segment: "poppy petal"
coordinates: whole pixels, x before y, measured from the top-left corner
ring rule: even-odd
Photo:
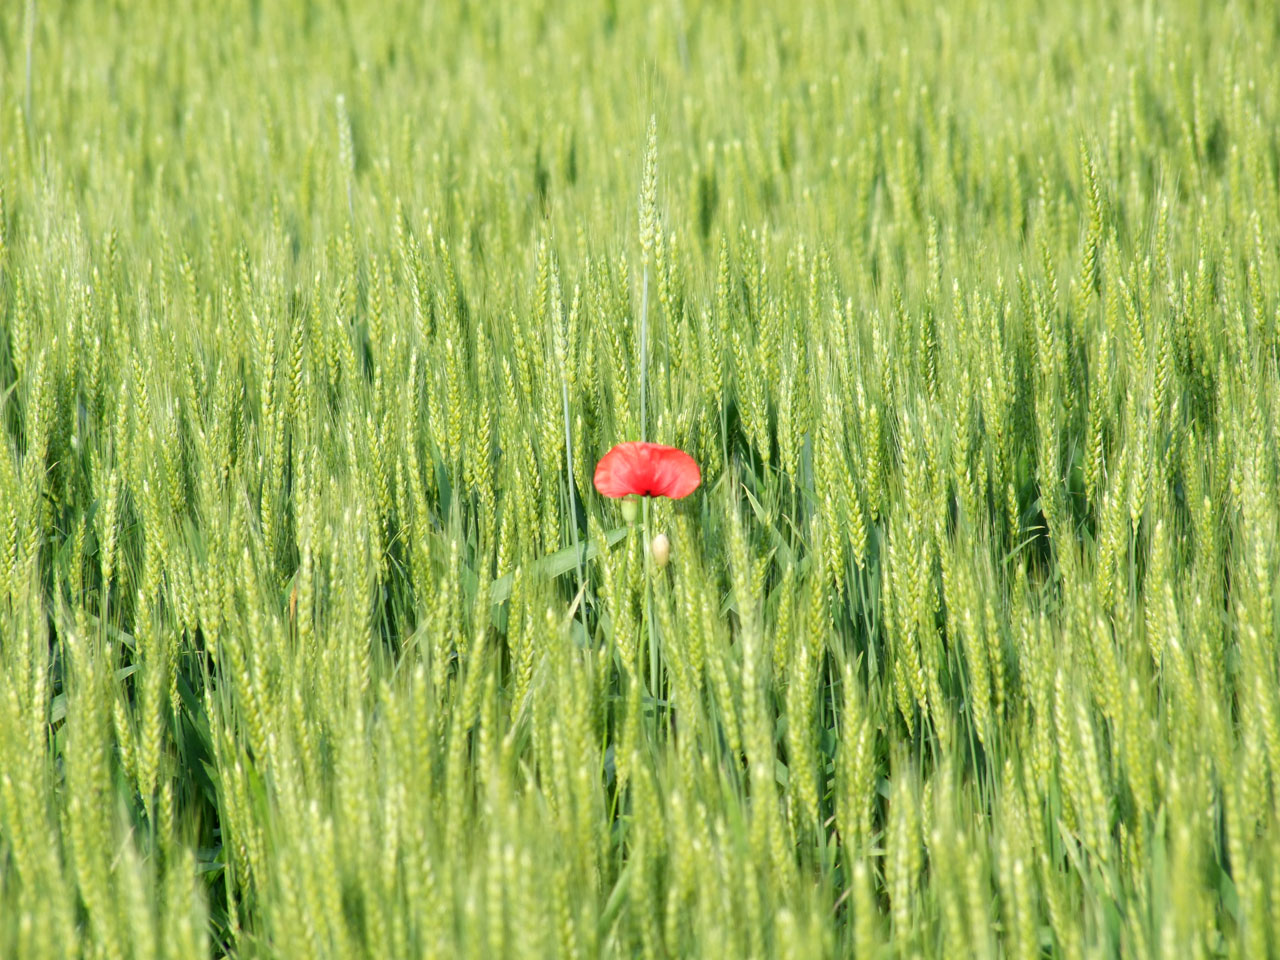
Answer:
[[[681,498],[693,492],[700,483],[700,471],[692,457],[677,448],[651,443],[627,442],[616,445],[598,463],[594,476],[594,484],[602,495],[615,498],[633,495]]]
[[[636,456],[630,444],[619,444],[611,449],[599,462],[594,473],[594,484],[599,492],[606,497],[619,498],[639,492],[636,477]]]
[[[686,452],[673,448],[663,448],[653,453],[653,476],[652,489],[655,494],[675,499],[683,498],[693,492],[700,484],[700,471],[695,461]]]

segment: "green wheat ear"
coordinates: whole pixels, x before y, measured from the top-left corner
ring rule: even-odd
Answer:
[[[1004,0],[937,15],[898,5],[518,2],[502,6],[307,4],[60,4],[0,6],[0,957],[386,956],[1267,957],[1280,927],[1280,672],[1274,655],[1280,575],[1280,198],[1274,173],[1280,63],[1268,4],[1041,4]],[[602,452],[635,438],[680,446],[702,467],[698,496],[614,505],[588,483]]]

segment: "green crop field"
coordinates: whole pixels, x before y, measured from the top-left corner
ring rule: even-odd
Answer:
[[[1262,958],[1280,956],[1280,17],[1271,0],[870,2],[193,0],[6,0],[0,8],[0,958],[180,958]],[[701,465],[701,486],[684,499],[647,498],[634,523],[592,483],[597,462],[617,443],[641,439],[683,448]]]

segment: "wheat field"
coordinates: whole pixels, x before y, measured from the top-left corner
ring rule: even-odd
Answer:
[[[474,957],[1263,958],[1280,954],[1280,49],[1280,16],[1267,0],[893,3],[519,0],[508,4],[263,0],[9,0],[0,24],[0,958]],[[681,501],[653,498],[635,524],[592,486],[594,465],[617,442],[642,439],[682,447],[701,465],[702,486]],[[668,565],[645,550],[658,532],[671,544]]]

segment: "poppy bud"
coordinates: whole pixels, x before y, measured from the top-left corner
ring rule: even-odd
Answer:
[[[629,525],[634,525],[638,518],[639,512],[639,499],[633,496],[628,496],[622,500],[621,506],[621,510],[624,521]]]
[[[670,557],[670,542],[667,536],[662,533],[658,533],[652,540],[650,546],[650,552],[656,566],[660,569],[666,566]]]

